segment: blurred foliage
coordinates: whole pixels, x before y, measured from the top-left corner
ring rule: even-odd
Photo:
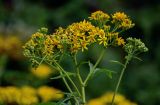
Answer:
[[[123,79],[120,92],[124,94],[129,98],[140,105],[160,105],[160,70],[159,72],[160,66],[160,53],[159,55],[160,47],[159,37],[160,31],[159,29],[160,25],[160,0],[141,0],[137,1],[133,0],[128,1],[126,0],[78,0],[57,0],[59,1],[51,0],[0,0],[0,35],[6,36],[15,35],[19,36],[22,40],[26,40],[37,28],[44,26],[49,27],[49,31],[52,32],[56,28],[60,26],[65,26],[75,21],[79,21],[88,16],[88,14],[96,10],[102,10],[109,13],[112,13],[116,11],[124,11],[131,16],[134,21],[136,25],[133,29],[125,33],[125,35],[131,34],[131,36],[140,37],[146,43],[150,50],[146,56],[142,55],[143,62],[134,63],[130,63],[129,68],[126,73]],[[43,82],[35,77],[30,75],[27,70],[29,70],[29,64],[27,64],[26,59],[17,60],[0,55],[1,57],[0,70],[1,85],[15,85],[32,84],[38,86],[45,83],[50,84],[56,84],[56,87],[60,88],[65,90],[59,82],[55,81],[47,80]],[[116,79],[118,75],[114,74],[112,80],[108,79],[103,75],[99,75],[92,79],[91,84],[88,88],[88,99],[97,97],[104,93],[107,90],[112,90],[115,85],[113,83]],[[121,50],[117,50],[110,48],[104,58],[103,62],[101,62],[100,66],[108,66],[109,68],[114,70],[118,73],[120,72],[118,67],[111,63],[110,60],[116,60],[123,61],[120,56],[123,52]],[[94,62],[97,56],[91,57],[93,55],[98,55],[100,51],[96,48],[92,48],[92,53],[86,54],[86,56],[79,54],[79,60],[88,58]],[[64,60],[64,66],[71,65],[71,61]],[[32,79],[38,81],[35,83]],[[86,71],[84,68],[84,75]]]

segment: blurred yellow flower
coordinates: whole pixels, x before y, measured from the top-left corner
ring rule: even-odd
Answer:
[[[22,87],[21,88],[21,93],[25,94],[36,95],[36,89],[30,86],[24,86]]]
[[[52,87],[44,86],[38,88],[38,90],[32,87],[28,86],[24,86],[20,88],[12,86],[7,86],[9,87],[0,87],[0,103],[4,103],[12,105],[12,104],[21,105],[33,105],[39,102],[40,102],[39,98],[41,98],[41,101],[46,101],[57,100],[61,99],[64,96],[61,91]]]
[[[41,98],[43,102],[45,102],[53,100],[57,100],[63,98],[63,95],[61,91],[52,87],[45,86],[41,86],[43,87],[38,88],[37,92],[40,98]]]
[[[32,88],[28,87],[27,88],[29,89],[25,90],[27,92],[24,92],[24,89],[20,90],[22,89],[16,87],[10,86],[7,87],[0,87],[0,102],[9,103],[16,103],[20,105],[30,105],[34,103],[37,103],[38,102],[38,98],[37,98],[36,94],[34,95],[30,93],[30,89]]]
[[[39,67],[35,69],[33,68],[32,67],[31,71],[33,74],[34,75],[39,78],[45,79],[45,78],[49,77],[51,73],[55,72],[55,70],[53,70],[48,66],[44,64],[40,64],[42,65],[38,66]]]
[[[21,41],[18,37],[14,36],[10,36],[8,37],[0,37],[0,54],[4,54],[16,59],[18,59],[22,57],[22,47],[21,49],[22,43]]]
[[[87,105],[110,105],[112,100],[113,94],[112,92],[109,92],[105,94],[98,98],[90,100]],[[123,96],[119,94],[117,94],[115,100],[115,104],[118,105],[137,105],[137,104],[132,102],[128,100]]]

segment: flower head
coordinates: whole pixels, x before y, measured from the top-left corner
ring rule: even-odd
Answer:
[[[74,23],[68,26],[66,30],[71,41],[70,44],[69,42],[70,48],[72,53],[76,52],[81,49],[83,51],[88,49],[88,46],[92,44],[93,43],[97,42],[97,37],[104,36],[105,36],[105,34],[103,30],[98,28],[98,27],[93,26],[91,23],[85,20],[77,23]]]
[[[22,43],[20,39],[21,38],[19,38],[15,36],[11,36],[7,37],[0,37],[0,54],[2,54],[3,56],[3,54],[7,55],[12,58],[17,59],[21,58],[22,57],[21,53],[21,49]]]
[[[127,42],[124,47],[126,52],[129,53],[134,53],[134,54],[138,53],[147,52],[148,50],[148,49],[143,42],[139,39],[129,37],[128,39],[127,37]]]
[[[39,78],[43,78],[42,79],[49,77],[50,74],[53,73],[53,72],[50,67],[44,64],[41,64],[41,66],[40,64],[38,68],[35,69],[37,70],[33,69],[31,71],[33,74],[34,75]]]
[[[37,92],[38,90],[38,95],[39,95],[43,102],[45,102],[53,100],[57,100],[63,98],[63,95],[60,90],[56,89],[52,87],[44,86],[43,86],[39,88],[38,88]]]
[[[123,37],[120,37],[116,39],[118,47],[119,46],[126,44],[125,43],[124,39],[121,38]]]
[[[133,21],[123,12],[117,12],[112,15],[112,20],[113,18],[112,23],[113,23],[118,27],[116,28],[121,28],[125,30],[132,28],[134,25],[135,24],[131,22]]]
[[[100,97],[95,99],[90,100],[87,105],[110,105],[112,100],[113,94],[112,92],[107,92],[109,93],[106,93]],[[128,100],[123,96],[121,94],[117,94],[115,100],[115,104],[118,105],[138,105]]]
[[[91,17],[89,17],[90,20],[103,21],[108,21],[110,17],[109,15],[101,11],[97,11],[91,14]]]

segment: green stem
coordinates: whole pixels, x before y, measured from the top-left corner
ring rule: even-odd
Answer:
[[[93,72],[96,68],[102,59],[103,56],[105,52],[105,50],[103,49],[98,59],[93,67],[93,70],[90,71],[93,71],[89,73],[84,82],[83,82],[81,78],[79,78],[79,79],[81,83],[82,99],[82,103],[83,101],[82,105],[85,105],[86,103],[85,89],[87,83],[91,76],[92,76]],[[79,68],[77,68],[78,74],[79,76]],[[74,60],[77,62],[76,59]],[[76,64],[77,64],[78,63],[76,63]]]
[[[81,85],[82,83],[83,85],[83,81],[81,77],[79,67],[77,67],[78,63],[77,64],[77,59],[76,55],[78,54],[75,54],[74,57],[74,62],[76,66],[76,71],[78,78],[78,79]]]
[[[82,104],[85,105],[86,104],[86,100],[85,91],[85,86],[82,86]]]
[[[115,98],[120,84],[124,73],[128,63],[129,63],[129,61],[131,57],[131,55],[127,55],[129,56],[126,60],[123,68],[118,79],[118,81],[116,85],[116,86],[112,100],[111,105],[115,104],[114,103]]]
[[[60,70],[60,75],[62,75],[62,78],[67,88],[72,95],[73,93],[73,92],[68,84],[66,80],[63,76],[63,74]]]
[[[63,78],[63,72],[60,70],[59,70],[60,68],[58,66],[59,69],[57,69],[60,73],[60,74],[62,77],[62,79],[70,93],[74,96],[74,100],[76,101],[77,105],[79,105],[79,101],[77,99],[74,95],[74,93],[67,82],[65,78],[64,76]],[[47,63],[52,67],[55,69],[57,68],[47,62],[45,63]]]
[[[60,69],[66,76],[73,86],[77,92],[80,97],[81,95],[77,87],[73,81],[65,70],[54,60],[53,60],[56,66],[60,68]]]
[[[74,100],[76,101],[77,105],[79,105],[79,102],[74,94],[72,90],[68,84],[65,78],[63,76],[62,78],[66,86],[70,93],[74,96]],[[61,73],[60,71],[60,75],[63,75],[62,71]]]
[[[91,71],[85,80],[84,83],[86,85],[88,81],[92,75],[94,71],[102,59],[105,52],[105,49],[103,49],[98,59],[93,67],[93,70],[91,70],[92,72]]]
[[[74,62],[76,66],[76,72],[78,77],[79,83],[80,81],[81,90],[82,104],[85,104],[86,103],[85,92],[85,86],[81,77],[79,67],[76,65],[78,65],[77,60],[76,53],[74,56]]]

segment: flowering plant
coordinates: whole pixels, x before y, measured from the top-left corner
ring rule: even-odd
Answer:
[[[66,97],[63,101],[57,102],[63,105],[65,103],[69,104],[73,103],[76,105],[83,105],[87,104],[86,101],[85,89],[89,81],[97,72],[102,71],[106,73],[110,76],[114,72],[107,69],[97,67],[103,57],[106,49],[111,46],[115,47],[120,46],[126,53],[125,60],[124,64],[117,61],[113,61],[120,64],[123,66],[123,67],[115,89],[111,104],[112,105],[114,104],[114,100],[123,75],[127,65],[132,58],[140,59],[136,56],[140,53],[148,51],[145,45],[140,39],[132,38],[131,37],[126,39],[122,38],[121,33],[133,27],[134,25],[131,20],[127,15],[122,12],[117,12],[111,15],[105,13],[101,11],[97,11],[92,13],[90,17],[86,20],[80,22],[74,23],[65,28],[60,27],[52,34],[48,34],[48,28],[41,28],[37,33],[33,34],[29,41],[23,46],[24,50],[24,55],[29,58],[32,63],[33,67],[37,67],[43,62],[49,65],[54,69],[58,70],[60,75],[51,79],[57,79],[62,78],[69,92],[70,93],[66,93]],[[95,64],[93,64],[89,61],[78,62],[77,58],[77,53],[87,51],[90,45],[99,45],[103,48]],[[69,72],[61,65],[63,56],[67,56],[72,58],[74,62],[75,72]],[[89,71],[86,77],[82,78],[80,67],[87,63],[89,66]],[[74,78],[77,78],[79,81],[79,85],[76,85]]]

